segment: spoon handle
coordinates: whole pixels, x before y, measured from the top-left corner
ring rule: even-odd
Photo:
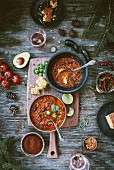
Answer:
[[[53,120],[52,121],[55,127],[59,137],[60,141],[64,141],[64,138],[61,134],[58,128]]]
[[[92,65],[93,65],[97,62],[94,60],[90,60],[88,63],[80,67],[73,70],[74,71],[76,71],[86,67]]]

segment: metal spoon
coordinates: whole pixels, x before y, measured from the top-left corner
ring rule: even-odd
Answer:
[[[73,70],[70,70],[73,72],[81,69],[87,67],[91,65],[93,65],[97,62],[94,60],[90,60],[89,62],[82,66]]]
[[[80,67],[76,68],[73,70],[70,69],[72,68],[60,69],[59,73],[63,72],[67,70],[71,71],[69,72],[74,72],[83,68],[87,67],[91,65],[93,65],[98,61],[92,60],[89,61],[89,62]],[[59,69],[58,68],[58,70],[59,70]]]
[[[57,126],[53,120],[49,120],[51,121],[52,121],[52,122],[54,125],[58,134],[60,141],[64,141],[64,139],[59,130]]]

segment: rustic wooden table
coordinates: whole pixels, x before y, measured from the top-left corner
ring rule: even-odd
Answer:
[[[70,36],[63,38],[58,33],[58,28],[62,28],[68,31],[68,30],[72,28],[71,24],[71,20],[75,18],[75,15],[77,10],[86,6],[91,6],[95,5],[96,1],[94,0],[85,1],[83,0],[70,0],[64,1],[67,12],[64,20],[58,27],[51,29],[47,28],[45,29],[47,36],[47,44],[45,48],[41,51],[35,50],[30,44],[28,40],[28,36],[31,30],[42,26],[37,25],[33,20],[30,15],[30,7],[33,0],[1,0],[0,4],[4,17],[2,16],[0,19],[0,36],[9,36],[14,37],[21,41],[21,44],[16,46],[10,45],[0,47],[0,58],[2,58],[4,62],[6,62],[13,72],[18,73],[22,78],[21,84],[14,86],[13,84],[10,89],[2,89],[0,86],[0,122],[1,130],[0,130],[2,137],[15,136],[21,138],[27,133],[32,131],[36,131],[34,128],[28,127],[27,120],[27,107],[26,103],[27,97],[27,91],[26,87],[22,83],[27,81],[26,77],[28,68],[21,69],[17,69],[13,66],[12,61],[14,56],[23,51],[27,51],[31,53],[31,57],[41,57],[46,56],[51,57],[50,48],[53,44],[55,46],[60,50],[72,50],[64,46],[64,40]],[[84,154],[89,158],[92,170],[114,170],[114,141],[101,133],[97,125],[96,117],[98,112],[99,108],[106,103],[114,99],[114,93],[108,94],[100,94],[96,91],[95,86],[95,81],[96,77],[100,71],[94,66],[89,68],[89,76],[86,84],[80,92],[80,120],[85,119],[89,122],[89,126],[81,131],[75,127],[66,129],[62,129],[62,133],[65,138],[64,142],[57,141],[57,145],[59,154],[59,159],[49,159],[46,157],[49,143],[49,135],[47,132],[46,134],[39,132],[45,140],[46,145],[44,151],[41,156],[34,158],[27,157],[21,152],[20,143],[17,147],[18,151],[20,151],[20,155],[15,155],[16,159],[21,161],[22,165],[31,170],[68,170],[69,160],[71,152],[76,151],[82,152]],[[97,150],[93,152],[89,152],[84,149],[82,143],[84,138],[90,135],[94,136],[98,140],[98,145]],[[94,45],[97,43],[93,41],[83,41],[81,37],[82,37],[82,33],[85,27],[84,26],[80,29],[74,29],[78,31],[78,38],[73,39],[80,45],[84,45],[91,53],[94,51]],[[114,49],[107,49],[99,55],[96,59],[108,61],[109,59],[114,64]],[[7,91],[11,91],[16,93],[19,97],[19,100],[15,101],[7,99],[5,95]],[[9,109],[12,104],[19,106],[20,112],[15,116],[11,113]],[[77,17],[86,24],[88,17]]]

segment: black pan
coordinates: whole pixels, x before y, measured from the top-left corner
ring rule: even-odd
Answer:
[[[51,21],[52,22],[44,22],[43,19],[43,14],[40,12],[46,7],[50,7],[50,0],[34,0],[31,5],[30,12],[31,15],[33,19],[36,23],[44,26],[45,27],[54,27],[56,26],[63,20],[65,12],[64,10],[65,8],[63,6],[63,2],[60,0],[58,0],[58,6],[54,9],[53,10],[53,15],[56,15],[56,19]]]
[[[114,101],[110,101],[112,102],[107,103],[101,107],[97,115],[97,123],[99,128],[103,134],[111,138],[114,138],[114,129],[111,129],[109,126],[105,117],[106,116],[111,113],[114,112]]]
[[[68,51],[69,52],[63,51],[61,52],[56,53],[53,57],[51,57],[49,61],[46,70],[47,68],[46,73],[46,78],[50,86],[55,89],[55,90],[60,92],[63,93],[70,93],[80,90],[84,85],[87,79],[88,75],[88,69],[87,67],[83,69],[82,70],[82,77],[79,83],[74,86],[75,87],[66,88],[59,86],[54,80],[52,74],[53,67],[57,61],[61,59],[62,58],[70,57],[74,59],[79,62],[80,66],[84,65],[85,63],[86,65],[86,61],[84,59],[80,58],[80,55],[74,52]]]

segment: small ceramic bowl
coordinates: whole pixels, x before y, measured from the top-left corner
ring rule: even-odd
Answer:
[[[89,136],[85,138],[83,142],[83,145],[85,149],[89,151],[93,151],[96,150],[97,146],[97,141],[93,136]]]
[[[44,148],[45,145],[44,140],[41,135],[38,135],[40,134],[33,132],[29,132],[31,133],[27,133],[21,140],[21,149],[25,155],[29,156],[34,157],[38,156],[43,152]]]
[[[96,79],[96,89],[99,93],[103,93],[107,94],[113,92],[114,90],[114,88],[112,88],[109,90],[103,91],[105,90],[101,89],[99,83],[103,82],[104,80],[103,81],[103,76],[107,75],[105,74],[110,75],[114,75],[114,72],[112,71],[106,71],[99,73]]]

